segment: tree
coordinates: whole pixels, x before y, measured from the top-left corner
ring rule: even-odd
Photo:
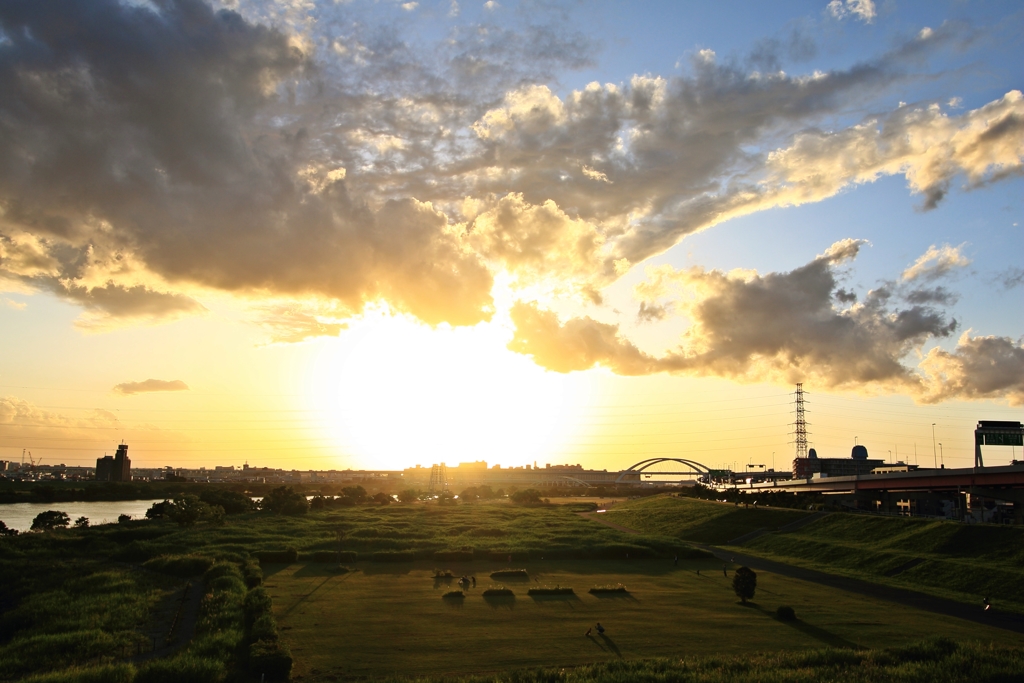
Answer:
[[[353,502],[360,503],[365,501],[368,497],[367,491],[361,486],[357,485],[352,487],[344,487],[341,492],[343,497],[351,499]]]
[[[281,514],[288,514],[292,515],[301,514],[305,514],[309,510],[309,505],[304,495],[295,491],[290,487],[286,487],[282,486],[274,489],[267,494],[263,499],[262,504],[262,509]]]
[[[132,518],[130,514],[121,513],[118,517],[118,524],[126,524],[131,521]]]
[[[212,506],[219,506],[224,509],[226,514],[240,514],[250,512],[254,510],[255,506],[252,500],[249,496],[239,492],[214,488],[205,490],[200,495],[200,500]]]
[[[185,495],[175,498],[169,516],[182,527],[190,527],[201,521],[217,523],[223,520],[224,510],[221,506],[212,506],[202,502],[198,496],[192,495]]]
[[[84,516],[81,516],[75,520],[74,525],[77,528],[88,528],[90,523],[88,518]]]
[[[400,502],[407,503],[416,501],[419,497],[419,492],[414,489],[407,489],[402,491],[398,494],[398,498]]]
[[[165,499],[164,501],[153,503],[150,508],[146,511],[145,516],[149,519],[156,519],[166,517],[171,517],[174,510],[174,503]]]
[[[733,588],[736,594],[744,604],[750,599],[754,598],[757,582],[756,573],[744,565],[735,571],[733,581]]]
[[[67,528],[70,524],[70,519],[66,512],[49,510],[38,514],[33,521],[31,526],[31,530],[36,531],[49,531],[58,528]]]
[[[7,536],[13,536],[18,535],[19,531],[18,530],[7,527],[3,521],[0,521],[0,537]]]
[[[511,499],[513,503],[520,505],[540,504],[542,501],[541,493],[535,489],[526,489],[524,490],[517,491],[511,494]]]
[[[390,504],[393,500],[391,496],[384,492],[377,492],[372,498],[373,501],[378,503],[382,505]]]

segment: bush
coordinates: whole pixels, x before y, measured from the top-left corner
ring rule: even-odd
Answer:
[[[267,563],[276,564],[290,564],[298,561],[298,551],[294,548],[288,548],[281,551],[260,551],[255,553],[258,559],[261,564]]]
[[[261,640],[251,645],[249,649],[249,670],[251,675],[258,677],[265,675],[267,681],[285,681],[289,679],[293,661],[288,647],[279,641],[265,641]]]
[[[171,658],[153,660],[141,667],[135,677],[134,683],[178,683],[185,680],[191,683],[215,683],[221,680],[224,670],[223,663],[209,658],[199,657],[187,653]]]
[[[250,635],[250,640],[255,641],[265,640],[266,641],[277,641],[279,636],[275,620],[272,615],[268,613],[258,617],[253,623]]]
[[[511,589],[504,587],[493,587],[484,590],[481,594],[485,597],[514,597],[514,593]]]
[[[261,585],[263,581],[263,573],[258,563],[250,560],[244,564],[242,569],[243,577],[245,584],[247,588],[253,588]]]
[[[218,506],[222,508],[226,514],[239,514],[253,511],[256,507],[253,501],[249,496],[238,492],[220,489],[206,489],[199,496],[201,501],[211,506]]]
[[[741,600],[745,604],[748,599],[752,599],[755,594],[757,578],[755,572],[747,567],[743,566],[735,570],[733,581],[733,588],[736,594]]]
[[[612,586],[595,586],[588,590],[590,594],[629,594],[627,589],[623,584],[619,584]]]
[[[203,578],[208,584],[219,578],[229,576],[238,579],[243,578],[239,569],[235,563],[220,561],[212,565],[204,574]]]
[[[184,578],[203,574],[212,566],[213,562],[210,558],[198,555],[163,555],[143,562],[143,567],[158,572]]]
[[[444,593],[442,597],[444,599],[462,599],[466,596],[462,590],[452,590]]]
[[[779,606],[776,611],[776,617],[782,621],[795,621],[796,617],[794,609],[789,606]]]
[[[249,591],[246,595],[243,604],[244,622],[247,632],[251,631],[252,627],[259,618],[265,615],[270,615],[272,618],[272,600],[269,594],[263,587],[258,587]]]
[[[309,505],[305,496],[289,487],[282,486],[274,489],[265,496],[262,501],[262,509],[279,514],[299,515],[308,513]]]
[[[182,527],[190,527],[201,521],[216,523],[221,522],[225,511],[222,507],[209,505],[201,500],[197,495],[183,495],[175,498],[167,515]]]
[[[542,503],[542,496],[540,492],[535,489],[524,489],[526,490],[517,491],[511,495],[512,502],[518,505],[537,505]]]
[[[54,672],[36,675],[21,679],[23,683],[132,683],[136,675],[136,670],[131,664],[122,663],[86,668],[73,667]]]

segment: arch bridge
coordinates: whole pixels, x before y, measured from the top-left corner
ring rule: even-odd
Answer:
[[[643,460],[620,472],[614,483],[621,483],[628,475],[641,473],[653,466],[664,463],[677,463],[689,469],[683,471],[658,471],[657,475],[677,475],[698,474],[700,479],[707,480],[714,471],[701,463],[689,459],[668,457],[657,457]]]

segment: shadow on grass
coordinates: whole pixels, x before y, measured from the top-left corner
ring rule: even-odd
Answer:
[[[445,587],[449,586],[454,581],[454,577],[433,577],[433,588],[438,589],[443,586]]]
[[[610,651],[614,652],[617,656],[621,658],[622,654],[620,650],[613,640],[605,634],[599,634],[598,638],[605,644]]]
[[[331,576],[327,576],[320,582],[309,592],[300,596],[299,599],[280,615],[280,618],[284,618],[310,598],[332,578]]]
[[[382,563],[367,563],[360,565],[360,571],[366,575],[392,575],[397,576],[410,574],[414,567],[402,564]]]
[[[528,595],[534,602],[539,604],[550,603],[564,603],[572,607],[577,603],[581,602],[580,598],[574,594],[543,594],[539,595]]]
[[[510,596],[483,596],[484,601],[493,609],[500,609],[513,610],[515,607],[516,599],[514,595]]]
[[[755,609],[778,623],[791,627],[831,647],[855,650],[862,650],[866,648],[829,631],[807,623],[798,619],[790,621],[778,619],[775,613],[767,610],[756,603],[748,602],[745,606]]]
[[[277,564],[261,563],[260,566],[263,574],[264,580],[284,570],[291,565],[287,564]]]
[[[638,603],[641,601],[632,595],[633,594],[622,592],[601,592],[597,593],[588,593],[592,596],[600,600],[617,601]]]
[[[465,600],[464,596],[454,597],[446,597],[442,596],[442,601],[444,605],[451,609],[459,610],[458,609],[463,609]]]
[[[294,577],[343,577],[355,573],[348,571],[344,572],[340,571],[338,563],[308,563],[293,573]]]

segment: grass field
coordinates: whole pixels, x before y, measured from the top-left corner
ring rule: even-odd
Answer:
[[[267,589],[274,598],[274,611],[283,637],[296,657],[294,676],[305,681],[323,681],[394,674],[428,676],[500,671],[521,667],[563,666],[641,658],[800,650],[825,646],[856,649],[903,645],[942,635],[959,640],[979,640],[1008,646],[1023,644],[1019,635],[953,619],[936,620],[934,615],[842,593],[836,594],[818,586],[762,572],[753,604],[742,607],[717,561],[681,561],[677,568],[668,560],[602,561],[578,562],[561,560],[525,563],[531,578],[521,583],[502,582],[516,593],[513,599],[486,600],[480,593],[492,584],[487,574],[501,566],[478,563],[464,568],[477,576],[477,586],[458,602],[441,599],[450,584],[432,579],[433,567],[423,563],[396,566],[364,565],[359,571],[339,574],[332,565],[307,563],[265,567]],[[575,596],[527,596],[529,586],[573,586]],[[630,592],[625,596],[594,596],[587,592],[593,585],[625,584]],[[775,609],[782,604],[793,606],[800,620],[780,623],[774,617]],[[605,636],[584,637],[584,632],[599,621],[608,629]]]
[[[764,528],[774,529],[805,518],[808,512],[781,508],[745,507],[727,503],[710,502],[694,498],[683,498],[668,496],[658,496],[628,501],[616,505],[603,514],[610,521],[644,533],[708,544],[724,544],[745,534]]]
[[[762,535],[743,544],[742,551],[787,563],[923,592],[976,605],[986,595],[1002,609],[1024,613],[1024,527],[969,525],[949,521],[842,513],[833,513],[793,531]],[[662,496],[625,502],[604,513],[605,519],[643,532],[685,540],[727,546],[729,541],[761,528],[774,529],[804,518],[805,512],[781,509],[747,508],[695,499]]]

